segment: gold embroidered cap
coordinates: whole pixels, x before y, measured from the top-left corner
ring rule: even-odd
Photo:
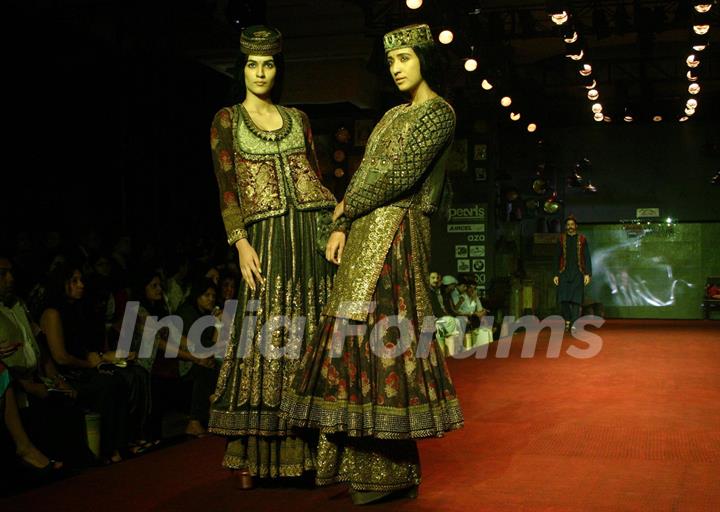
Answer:
[[[245,28],[242,32],[240,38],[240,49],[242,53],[247,55],[270,56],[280,53],[282,50],[282,35],[277,29],[261,25],[256,25]]]
[[[399,48],[428,45],[434,45],[434,40],[430,28],[427,24],[415,24],[396,29],[384,35],[383,40],[386,53]]]

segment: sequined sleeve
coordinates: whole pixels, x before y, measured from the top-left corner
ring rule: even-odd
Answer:
[[[238,197],[236,173],[234,168],[232,122],[232,109],[223,107],[215,116],[212,123],[210,140],[214,169],[219,188],[221,212],[227,235],[228,244],[233,245],[239,240],[247,237]]]
[[[345,213],[349,219],[354,219],[388,203],[411,189],[423,175],[433,160],[452,137],[455,126],[455,116],[451,107],[443,101],[433,103],[419,119],[411,131],[399,154],[393,160],[392,167],[385,172],[379,174],[374,183],[368,181],[364,187],[350,187],[345,196]]]

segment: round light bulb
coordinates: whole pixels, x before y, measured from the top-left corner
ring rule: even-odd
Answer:
[[[472,58],[468,58],[465,62],[464,66],[467,71],[470,72],[477,70],[478,64],[476,60]]]
[[[551,20],[557,25],[561,25],[567,22],[569,18],[568,14],[566,11],[562,11],[562,12],[554,14],[551,15]]]
[[[652,118],[654,122],[658,122],[662,121],[662,116],[658,115],[656,115]]]
[[[512,101],[510,97],[506,96],[500,100],[501,105],[504,107],[509,107],[512,103]]]
[[[688,120],[690,118],[686,116],[683,116],[679,118],[679,122],[684,122]]]
[[[483,79],[481,86],[484,90],[490,90],[494,87],[493,86],[487,79]]]
[[[527,127],[527,131],[531,133],[535,132],[537,129],[537,125],[534,123],[529,123]]]
[[[706,46],[705,44],[700,44],[692,46],[693,50],[699,52],[705,50]]]
[[[584,56],[584,50],[583,52],[582,48],[578,54],[567,54],[566,57],[576,61],[581,60]]]
[[[698,66],[700,62],[694,54],[692,54],[687,57],[686,61],[687,65],[691,68],[694,68]]]
[[[595,113],[593,117],[595,121],[599,122],[603,121],[604,117],[602,113],[600,112],[596,113]]]
[[[413,9],[417,9],[421,7],[423,3],[423,0],[406,0],[406,4],[408,8]]]
[[[686,108],[685,109],[684,111],[687,116],[692,116],[693,114],[694,116],[695,110],[694,108],[688,108],[690,107]]]
[[[570,44],[575,43],[578,39],[578,34],[575,30],[572,35],[570,37],[566,38],[564,38],[564,42],[568,44]]]
[[[449,44],[453,41],[454,37],[454,35],[452,31],[448,30],[442,30],[438,37],[439,41],[443,44]]]
[[[586,63],[585,65],[584,63],[582,69],[579,70],[580,75],[583,76],[589,76],[592,72],[592,67],[591,65]]]
[[[713,4],[696,4],[694,7],[697,12],[700,13],[704,13],[708,12],[711,8]]]
[[[517,121],[521,118],[521,114],[520,113],[512,112],[510,114],[510,119],[513,121]]]
[[[601,113],[602,111],[602,105],[599,103],[594,103],[591,108],[593,113]]]
[[[710,25],[708,24],[703,24],[701,25],[694,25],[693,28],[694,32],[699,35],[704,35],[709,31]]]
[[[694,109],[697,108],[698,104],[697,100],[693,98],[690,98],[686,103],[686,107]]]
[[[689,93],[695,95],[699,93],[700,91],[700,85],[697,83],[693,83],[689,85],[688,90]]]
[[[699,77],[697,75],[693,75],[691,70],[689,70],[686,75],[689,81],[693,82],[697,81]]]
[[[625,122],[632,122],[633,120],[633,119],[632,115],[625,115],[623,119],[624,119]]]
[[[599,97],[599,92],[595,89],[590,89],[587,94],[588,98],[589,99],[593,101],[597,100]]]
[[[609,123],[610,122],[612,121],[611,117],[607,115],[605,115],[603,119],[604,121]]]
[[[594,79],[593,79],[592,83],[588,85],[585,86],[586,89],[595,89],[597,84],[596,80]]]

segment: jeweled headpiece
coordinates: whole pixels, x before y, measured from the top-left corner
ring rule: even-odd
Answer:
[[[242,53],[247,55],[268,56],[276,55],[282,51],[282,34],[276,29],[267,26],[259,25],[254,25],[243,30],[240,37],[240,49]]]
[[[384,35],[383,40],[386,53],[399,48],[428,45],[434,45],[434,40],[429,26],[425,24],[417,24],[403,27],[394,30]]]

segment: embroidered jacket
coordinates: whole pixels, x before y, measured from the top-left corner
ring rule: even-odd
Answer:
[[[277,106],[283,121],[282,127],[274,131],[264,131],[256,126],[241,103],[221,110],[215,115],[211,129],[211,147],[215,172],[219,187],[221,210],[229,245],[247,237],[246,226],[260,220],[285,214],[290,206],[299,210],[331,209],[337,204],[333,194],[321,184],[309,120],[304,113],[296,109]]]
[[[345,196],[345,218],[349,231],[340,267],[334,281],[332,294],[325,311],[329,315],[364,321],[367,315],[367,305],[373,294],[385,257],[399,226],[410,210],[411,224],[418,226],[418,230],[413,230],[418,252],[413,256],[419,261],[425,253],[421,248],[426,246],[429,252],[429,226],[420,228],[425,223],[412,221],[415,214],[424,217],[436,211],[445,178],[445,159],[452,140],[455,126],[455,115],[450,105],[439,96],[418,105],[400,105],[388,111],[372,132],[361,165],[354,175]],[[423,287],[417,298],[419,304],[429,306],[429,296]]]
[[[587,240],[585,236],[579,233],[577,234],[578,240],[577,245],[577,259],[580,272],[584,275],[591,275],[592,273],[590,260],[587,256]],[[566,267],[567,257],[567,233],[561,233],[559,242],[560,246],[559,269],[559,273],[565,272]]]

